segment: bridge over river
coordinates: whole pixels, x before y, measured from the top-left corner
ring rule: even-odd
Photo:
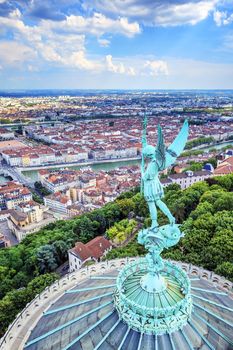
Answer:
[[[25,176],[19,171],[12,167],[9,167],[9,166],[5,164],[1,164],[0,171],[0,175],[2,175],[6,177],[10,177],[15,181],[17,181],[26,186],[32,189],[34,189],[34,183],[30,178]]]

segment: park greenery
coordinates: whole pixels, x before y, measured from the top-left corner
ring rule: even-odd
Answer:
[[[34,185],[36,190],[37,190],[38,193],[40,193],[40,195],[45,196],[52,194],[51,193],[48,189],[43,186],[41,182],[37,181],[36,181]]]
[[[188,150],[201,145],[206,144],[210,144],[214,142],[216,140],[211,136],[206,137],[202,136],[202,137],[197,138],[189,141],[186,143],[185,150]]]
[[[78,241],[85,243],[97,236],[112,232],[111,228],[116,227],[121,232],[122,219],[125,228],[132,232],[131,222],[141,221],[146,228],[150,225],[150,219],[147,204],[137,188],[118,196],[116,200],[100,208],[69,220],[60,220],[45,227],[38,232],[25,237],[21,243],[16,246],[0,250],[0,336],[4,333],[9,323],[13,321],[17,313],[34,297],[57,278],[56,269],[67,260],[67,251]],[[210,178],[205,181],[196,183],[182,192],[178,184],[169,185],[165,190],[165,195],[164,199],[185,234],[178,245],[166,251],[164,257],[188,262],[204,267],[233,280],[233,239],[232,235],[233,227],[233,174],[220,177]],[[144,248],[134,240],[123,247],[114,249],[107,255],[107,259],[145,254]],[[167,223],[166,217],[159,211],[159,224]]]
[[[191,161],[187,164],[189,164],[187,168],[184,169],[184,171],[190,170],[196,172],[194,171],[199,171],[203,169],[203,167],[207,164],[211,164],[215,169],[217,166],[217,162],[216,158],[212,157],[213,158],[210,158],[206,161],[202,162],[198,162],[198,163],[194,161]]]
[[[198,155],[201,155],[206,151],[202,150],[188,150],[190,151],[185,151],[181,153],[181,157],[186,157]]]
[[[124,219],[119,222],[117,222],[111,227],[106,231],[106,233],[108,237],[112,242],[116,244],[120,244],[127,240],[132,234],[137,226],[137,221],[133,219]]]
[[[193,149],[195,150],[189,149],[191,150],[187,150],[183,152],[182,151],[181,157],[187,157],[201,155],[207,152],[205,149]],[[218,149],[213,146],[213,148],[209,149],[209,152],[214,152],[221,151],[223,152],[229,149],[233,148],[233,144],[229,144],[219,148],[218,146]]]

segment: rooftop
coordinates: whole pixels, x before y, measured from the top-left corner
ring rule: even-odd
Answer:
[[[110,242],[108,240],[101,236],[97,236],[86,244],[84,244],[81,242],[77,242],[71,252],[83,261],[89,258],[93,257],[96,259],[98,259],[103,256],[104,252],[110,248],[111,246]]]
[[[40,350],[77,350],[97,349],[104,350],[145,350],[159,349],[164,350],[188,350],[192,349],[201,350],[207,349],[224,350],[229,350],[233,348],[232,335],[232,323],[233,299],[230,293],[231,283],[210,272],[188,264],[179,264],[188,274],[190,278],[194,308],[191,318],[183,329],[169,334],[158,335],[142,334],[131,329],[119,319],[118,314],[114,308],[113,297],[118,271],[127,263],[128,259],[120,259],[94,265],[82,269],[65,277],[50,287],[37,298],[29,304],[9,330],[1,349],[6,350],[17,349]]]

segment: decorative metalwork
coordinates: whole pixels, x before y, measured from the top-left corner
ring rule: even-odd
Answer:
[[[185,272],[173,264],[168,262],[164,262],[160,255],[163,250],[177,244],[183,235],[175,221],[174,217],[162,199],[164,195],[163,187],[159,179],[159,172],[164,170],[172,164],[184,149],[188,136],[188,122],[185,121],[179,133],[171,145],[167,148],[164,142],[162,130],[158,125],[158,138],[157,147],[147,144],[146,132],[147,124],[147,117],[145,116],[143,121],[142,144],[141,181],[141,190],[148,205],[151,218],[151,226],[140,231],[138,235],[138,242],[143,245],[148,251],[146,257],[137,261],[127,265],[120,273],[117,279],[116,290],[114,296],[114,305],[118,312],[120,318],[129,325],[129,327],[142,333],[157,334],[170,333],[182,328],[189,320],[192,310],[192,300],[190,290],[190,281]],[[169,220],[169,224],[165,225],[159,227],[157,219],[157,207],[162,211]]]

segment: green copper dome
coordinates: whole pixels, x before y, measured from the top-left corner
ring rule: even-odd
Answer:
[[[179,268],[168,262],[164,262],[164,268],[160,273],[160,279],[162,279],[164,288],[157,290],[157,282],[153,289],[148,288],[144,281],[148,274],[148,267],[147,258],[140,259],[133,263],[127,265],[119,274],[117,278],[117,287],[114,296],[114,304],[119,314],[119,318],[128,324],[131,328],[140,332],[151,334],[161,334],[174,331],[183,327],[187,322],[190,317],[192,309],[192,302],[190,292],[190,283],[186,274]],[[149,283],[151,282],[149,277]]]

